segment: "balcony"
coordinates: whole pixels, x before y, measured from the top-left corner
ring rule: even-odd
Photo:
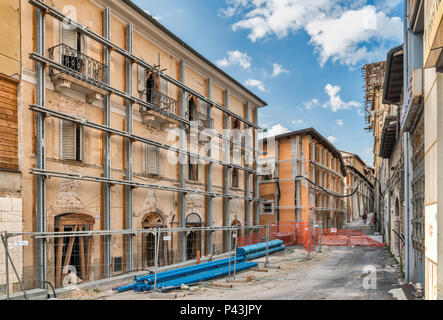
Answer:
[[[65,67],[62,71],[51,68],[49,70],[49,74],[54,84],[54,90],[59,93],[68,88],[86,95],[86,102],[91,103],[95,100],[102,100],[102,96],[107,94],[103,81],[107,66],[81,52],[74,49],[64,44],[59,44],[59,45],[49,48],[49,58]]]
[[[175,124],[177,120],[174,120],[168,117],[168,113],[169,114],[177,115],[177,100],[170,97],[154,88],[148,88],[146,96],[146,101],[152,104],[158,108],[160,112],[149,110],[141,111],[142,121],[145,125],[152,127],[156,127],[160,129],[166,125]],[[160,127],[157,126],[160,125]]]
[[[209,117],[205,114],[200,112],[196,112],[191,115],[188,110],[185,115],[185,118],[192,122],[196,123],[196,124],[205,128],[211,128],[213,123],[213,119]],[[211,135],[205,134],[204,132],[200,132],[200,135],[199,140],[202,141],[209,141]],[[196,133],[199,131],[195,130],[192,130],[188,127],[186,130],[192,134],[192,133]]]

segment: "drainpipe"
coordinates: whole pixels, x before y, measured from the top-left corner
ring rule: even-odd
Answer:
[[[405,235],[405,255],[404,259],[405,263],[405,280],[407,284],[409,281],[409,160],[409,132],[405,132],[403,136],[404,168],[404,215],[405,219],[404,223]],[[408,65],[408,13],[408,1],[404,0],[404,45],[403,52],[404,56],[403,60],[404,66],[403,92],[403,96],[406,97],[408,93],[408,78],[409,74]],[[404,104],[403,108],[407,107]]]
[[[388,159],[388,163],[387,192],[387,204],[388,224],[388,228],[387,241],[390,246],[391,242],[391,198],[390,200],[391,192],[391,158]]]

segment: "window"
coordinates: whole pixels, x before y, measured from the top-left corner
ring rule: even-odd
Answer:
[[[113,257],[113,272],[122,272],[123,270],[123,261],[122,257]]]
[[[198,181],[198,161],[196,158],[189,156],[188,159],[188,179],[192,181]]]
[[[65,120],[61,120],[60,150],[61,159],[66,160],[71,160],[82,161],[83,155],[83,131],[82,127],[78,124],[70,121]]]
[[[145,166],[145,170],[147,174],[154,175],[159,175],[160,173],[160,151],[158,147],[150,145],[146,145]]]
[[[195,121],[197,120],[196,115],[196,105],[193,97],[189,100],[188,109],[188,120],[191,121]]]
[[[63,65],[71,69],[81,72],[83,68],[83,62],[80,54],[79,53],[84,51],[85,47],[85,37],[76,30],[76,28],[69,24],[65,23],[61,23],[61,41],[63,45],[61,52],[61,61]]]
[[[274,212],[274,210],[273,201],[262,202],[262,209],[261,213],[264,214],[273,214]]]
[[[233,168],[232,171],[232,187],[237,188],[238,188],[239,184],[239,177],[238,175],[239,173],[237,168]]]

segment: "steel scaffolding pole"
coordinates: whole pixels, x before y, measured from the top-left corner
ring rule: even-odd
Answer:
[[[251,225],[251,204],[249,200],[245,200],[245,208],[247,232],[249,232],[249,228]],[[250,197],[251,190],[250,189],[250,176],[249,172],[245,172],[245,193],[247,197]],[[248,119],[249,121],[250,115],[250,106],[249,102],[247,102],[245,108],[245,113],[246,119]],[[249,156],[244,159],[249,162]],[[250,165],[246,163],[245,163],[245,165]]]
[[[257,174],[256,172],[253,176],[254,184],[254,196],[256,199],[259,198],[259,183]],[[259,201],[254,201],[254,207],[255,221],[254,225],[259,225]],[[257,129],[253,131],[255,135],[254,142],[254,149],[258,151],[258,136]],[[254,156],[253,154],[254,160],[254,167],[256,171],[257,169],[257,152],[254,152]],[[254,108],[254,121],[258,122],[258,112],[257,108]]]
[[[229,198],[224,198],[224,218],[223,220],[225,225],[230,225],[230,202]],[[229,195],[230,191],[230,172],[229,168],[225,166],[224,169],[224,193]],[[225,162],[230,162],[230,143],[225,140],[224,147],[224,156]],[[227,114],[225,114],[224,125],[224,129],[229,132],[230,126],[230,116]],[[229,109],[229,91],[227,88],[224,93],[224,100],[225,108]],[[229,249],[230,242],[230,238],[229,234],[225,231],[224,236],[225,250]]]
[[[133,223],[133,188],[130,186],[125,186],[125,221],[127,229],[132,229]],[[133,177],[133,150],[132,139],[126,138],[126,181],[132,181]],[[131,234],[126,236],[126,271],[133,271],[133,239]],[[132,96],[133,76],[133,66],[132,61],[127,58],[126,61],[126,92]],[[128,134],[132,134],[133,126],[133,106],[131,100],[127,99],[126,102],[126,130]],[[133,40],[133,26],[131,23],[126,26],[126,50],[132,54]]]
[[[111,184],[107,183],[103,183],[103,227],[106,231],[111,229]],[[103,172],[104,178],[109,179],[111,178],[111,136],[106,130],[103,134],[103,151],[104,157]],[[103,272],[105,277],[111,276],[110,266],[111,266],[111,236],[104,236],[103,241],[104,268]],[[105,126],[110,127],[111,125],[111,96],[109,93],[104,96],[103,105],[103,120]],[[110,39],[110,20],[111,12],[109,8],[105,8],[103,12],[103,34],[106,39]],[[111,53],[107,47],[103,45],[103,58],[104,64],[110,66],[111,60]],[[106,68],[104,75],[104,82],[109,86],[111,77],[110,68]]]
[[[212,228],[213,211],[213,207],[212,196],[206,196],[207,206],[207,226]],[[209,162],[206,167],[207,171],[207,191],[212,193],[212,182],[213,184],[212,176],[212,164],[213,163]],[[212,231],[208,231],[208,254],[211,255],[213,254],[213,235]],[[212,82],[211,78],[207,78],[207,95],[209,99],[212,99]],[[207,104],[207,115],[210,120],[212,117],[212,105]],[[211,141],[206,155],[210,158],[212,154],[211,151]],[[213,121],[210,121],[209,126],[211,128],[213,128]]]
[[[186,180],[186,170],[185,163],[187,163],[187,157],[180,152],[179,161],[179,184],[180,188],[185,188]],[[186,200],[184,192],[179,192],[179,217],[180,227],[183,228],[186,226],[186,219],[185,215],[186,211]],[[186,112],[187,96],[186,92],[182,89],[180,89],[180,116],[184,119]],[[180,235],[180,261],[182,262],[186,260],[186,233],[182,232]],[[182,122],[180,125],[179,141],[179,145],[181,150],[187,150],[187,141],[185,133],[185,127]],[[185,63],[182,59],[180,62],[180,81],[184,84],[186,79],[185,78]]]
[[[47,223],[46,210],[46,188],[45,177],[41,176],[36,176],[36,200],[37,222],[37,230],[40,232],[45,232]],[[36,168],[44,170],[46,166],[45,143],[46,130],[45,123],[45,118],[43,114],[37,114],[36,133]],[[36,9],[36,53],[43,55],[45,51],[45,12],[38,8]],[[44,285],[43,282],[46,281],[46,242],[42,239],[38,241],[37,247],[38,263],[40,267],[38,270],[38,286],[43,289]],[[45,66],[42,62],[37,62],[36,67],[36,76],[37,80],[36,84],[37,98],[37,104],[45,107]]]

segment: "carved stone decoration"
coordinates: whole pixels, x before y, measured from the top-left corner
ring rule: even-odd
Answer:
[[[66,207],[73,208],[79,208],[83,209],[84,205],[78,196],[77,189],[78,191],[78,181],[67,179],[63,179],[60,185],[60,190],[56,199],[55,204],[56,208]]]
[[[142,213],[143,215],[150,212],[157,212],[158,210],[158,202],[156,194],[154,190],[148,190],[146,194],[145,200],[144,200],[141,212],[138,214],[136,214],[136,216],[140,216]]]

